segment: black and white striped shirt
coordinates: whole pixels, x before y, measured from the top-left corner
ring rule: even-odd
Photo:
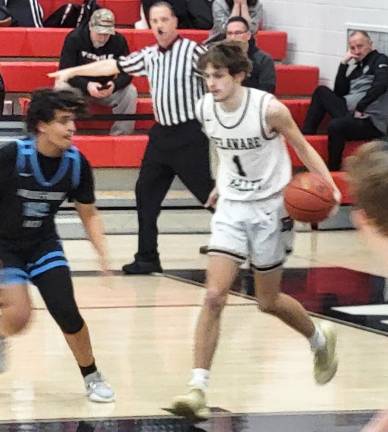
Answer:
[[[149,82],[153,104],[154,115],[158,124],[170,126],[196,119],[195,114],[196,103],[204,93],[204,84],[197,67],[198,58],[207,50],[202,45],[185,38],[178,37],[168,49],[164,49],[156,44],[142,49],[118,60],[118,70],[137,76],[147,76]]]

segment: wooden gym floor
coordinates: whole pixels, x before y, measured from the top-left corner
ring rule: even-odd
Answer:
[[[283,288],[304,302],[317,321],[330,317],[338,331],[338,349],[340,365],[336,378],[324,387],[315,386],[312,376],[312,355],[305,340],[272,317],[258,312],[254,300],[231,293],[223,318],[222,335],[212,372],[209,400],[215,414],[211,421],[195,427],[180,419],[174,418],[166,411],[173,396],[183,392],[190,374],[193,330],[205,290],[200,286],[179,277],[202,278],[207,258],[198,254],[198,248],[208,240],[206,235],[160,235],[161,255],[166,275],[127,277],[118,272],[106,281],[98,276],[93,250],[86,241],[65,241],[65,248],[74,273],[76,295],[83,315],[89,326],[97,364],[117,392],[117,401],[112,404],[92,404],[85,396],[81,376],[60,332],[48,314],[34,288],[31,292],[35,309],[31,325],[25,333],[10,340],[8,371],[0,376],[0,431],[22,430],[67,431],[234,431],[339,431],[352,432],[360,429],[374,410],[388,408],[388,338],[388,308],[386,304],[385,269],[380,259],[367,250],[353,231],[337,232],[297,233],[294,255],[287,262]],[[132,257],[136,247],[137,236],[109,236],[112,269],[117,270]]]

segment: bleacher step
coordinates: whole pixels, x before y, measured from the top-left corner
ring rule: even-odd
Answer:
[[[94,168],[93,171],[95,180],[96,190],[109,192],[134,191],[139,174],[139,168]],[[170,187],[170,191],[180,190],[181,191],[186,190],[186,188],[177,176]]]
[[[203,209],[189,210],[185,209],[163,210],[160,215],[158,222],[159,234],[210,234],[210,223],[211,215],[207,210]],[[102,217],[106,233],[110,235],[120,234],[133,235],[137,235],[138,229],[136,210],[115,210],[113,211],[101,210],[100,213]],[[85,239],[86,236],[79,219],[75,211],[61,211],[58,215],[56,219],[59,234],[64,239]],[[349,229],[353,228],[349,215],[351,206],[342,206],[337,215],[320,224],[318,230],[326,230]],[[296,232],[308,232],[312,231],[312,227],[308,224],[296,222],[295,227]]]
[[[162,211],[158,221],[159,234],[180,234],[189,233],[208,234],[209,232],[211,213],[204,209],[194,210],[168,210]],[[106,234],[124,234],[135,235],[138,231],[137,214],[136,210],[131,210],[119,211],[100,211],[102,217]],[[75,212],[62,212],[56,218],[57,225],[60,236],[65,239],[73,239],[86,238],[85,234],[80,221]]]

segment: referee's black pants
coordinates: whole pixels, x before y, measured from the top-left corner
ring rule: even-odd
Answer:
[[[159,124],[155,124],[149,133],[149,142],[142,163],[136,187],[136,198],[139,224],[138,249],[135,259],[139,261],[158,261],[157,226],[157,219],[161,209],[161,205],[176,174],[189,190],[201,203],[205,203],[214,185],[210,172],[208,139],[201,130],[201,125],[194,120],[174,126],[163,126]]]

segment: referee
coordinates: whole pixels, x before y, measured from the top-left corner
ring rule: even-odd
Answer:
[[[66,81],[76,75],[92,76],[113,75],[123,71],[136,76],[147,76],[150,86],[156,123],[149,132],[149,140],[136,186],[136,195],[139,227],[138,248],[134,262],[122,266],[125,274],[145,274],[162,271],[157,246],[157,221],[161,208],[161,204],[176,174],[186,186],[200,202],[205,203],[213,186],[209,165],[208,141],[195,117],[195,104],[204,93],[203,81],[197,68],[197,61],[205,51],[204,47],[193,41],[180,37],[177,31],[177,18],[170,3],[161,1],[152,6],[149,13],[150,25],[158,43],[142,49],[118,60],[103,60],[88,65],[60,70],[49,75],[60,81]]]

